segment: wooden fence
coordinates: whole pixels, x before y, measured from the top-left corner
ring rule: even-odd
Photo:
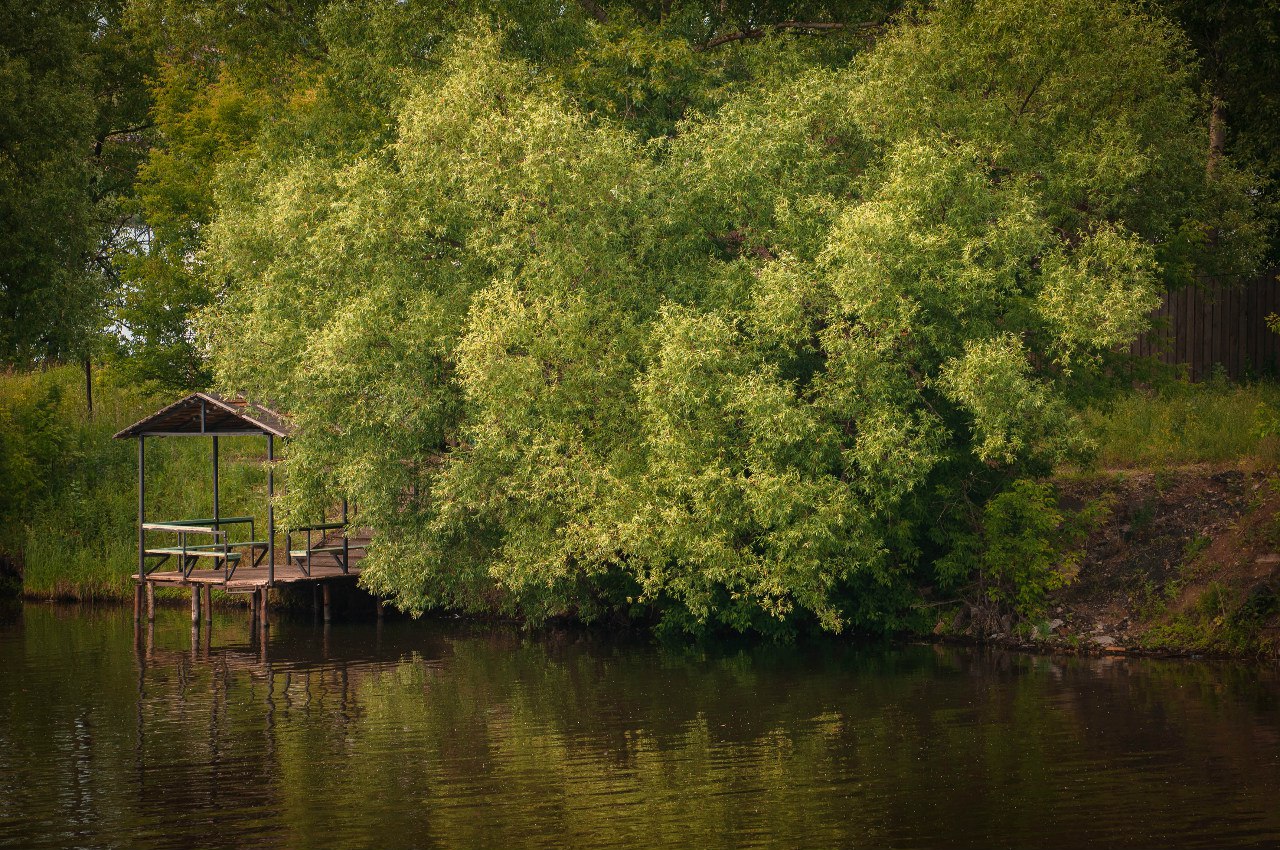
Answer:
[[[1190,287],[1166,294],[1162,305],[1153,315],[1154,328],[1134,343],[1130,350],[1135,354],[1154,357],[1167,363],[1187,366],[1192,380],[1202,380],[1218,369],[1235,378],[1280,375],[1280,335],[1268,329],[1265,319],[1271,313],[1280,314],[1280,283],[1276,269],[1244,285],[1221,285],[1208,288]]]

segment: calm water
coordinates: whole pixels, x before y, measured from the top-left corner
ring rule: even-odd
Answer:
[[[266,647],[253,640],[244,615],[221,615],[193,647],[186,611],[162,610],[149,648],[124,610],[73,610],[31,605],[0,616],[0,846],[43,847],[699,847],[1280,846],[1280,681],[1274,669],[1211,663],[1057,659],[929,647],[861,648],[836,645],[671,651],[572,633],[533,637],[489,627],[390,622],[382,626],[276,621]]]

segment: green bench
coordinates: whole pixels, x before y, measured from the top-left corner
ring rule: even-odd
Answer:
[[[211,559],[215,569],[221,566],[224,572],[224,581],[229,580],[244,556],[232,549],[248,549],[254,566],[258,565],[269,549],[267,542],[254,540],[237,542],[227,541],[227,532],[219,526],[235,524],[249,524],[252,538],[255,520],[251,517],[193,519],[146,523],[142,527],[143,532],[160,532],[178,535],[178,545],[144,547],[144,555],[159,559],[145,572],[153,573],[171,558],[181,559],[179,566],[185,580],[201,558]],[[221,542],[202,544],[186,544],[188,534],[210,535]]]

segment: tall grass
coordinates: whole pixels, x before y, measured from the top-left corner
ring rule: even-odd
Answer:
[[[1090,411],[1086,416],[1099,445],[1098,462],[1103,467],[1146,467],[1203,463],[1251,465],[1255,467],[1271,467],[1280,462],[1280,385],[1268,382],[1236,384],[1220,378],[1201,383],[1171,382],[1154,389],[1134,391],[1122,397],[1106,411]]]
[[[86,417],[81,373],[71,366],[38,372],[0,375],[0,448],[8,454],[8,463],[0,459],[0,474],[15,480],[0,481],[9,497],[0,497],[0,550],[19,564],[25,595],[83,600],[132,597],[131,575],[137,571],[137,440],[114,440],[111,435],[173,400],[116,384],[109,372],[101,373],[95,389],[94,418]],[[212,516],[211,440],[199,438],[148,439],[147,444],[147,515],[152,521]],[[264,445],[260,437],[221,438],[221,515],[265,515]]]

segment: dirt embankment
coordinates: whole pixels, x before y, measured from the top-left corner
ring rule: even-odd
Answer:
[[[1153,471],[1125,470],[1062,480],[1059,485],[1064,507],[1077,508],[1099,498],[1110,504],[1109,516],[1086,539],[1082,561],[1074,581],[1051,596],[1046,622],[1024,625],[1021,636],[1004,637],[1001,642],[1077,651],[1280,658],[1280,474],[1199,466]]]

